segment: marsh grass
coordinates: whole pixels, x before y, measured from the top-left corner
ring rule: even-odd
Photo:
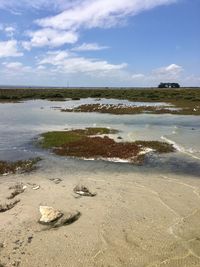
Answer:
[[[41,134],[42,138],[43,139],[39,140],[39,145],[44,148],[49,148],[63,146],[61,145],[67,144],[78,141],[81,141],[84,137],[93,135],[112,134],[116,133],[119,131],[112,129],[105,128],[101,128],[95,127],[97,128],[76,129],[67,131],[54,131]]]

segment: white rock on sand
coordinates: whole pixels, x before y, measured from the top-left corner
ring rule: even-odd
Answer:
[[[64,214],[60,212],[60,211],[48,206],[40,206],[40,208],[39,209],[42,216],[39,221],[42,223],[49,223],[54,221],[62,217],[63,215]]]

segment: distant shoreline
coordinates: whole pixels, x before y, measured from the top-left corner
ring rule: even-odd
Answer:
[[[154,86],[145,87],[135,86],[137,87],[129,86],[34,86],[14,85],[0,85],[0,90],[7,89],[47,89],[84,89],[88,90],[87,89],[93,90],[100,89],[104,90],[113,89],[120,90],[118,89],[129,90],[140,90],[162,89]],[[178,89],[200,89],[200,86],[182,86]],[[175,89],[173,88],[165,88],[168,90],[172,89],[173,90]]]
[[[34,88],[14,88],[8,87],[3,89],[1,86],[0,93],[0,103],[12,102],[16,102],[20,101],[42,99],[44,100],[65,101],[66,99],[79,100],[83,98],[94,98],[98,99],[102,98],[128,100],[134,102],[163,102],[172,104],[173,107],[179,109],[179,112],[169,111],[170,114],[175,113],[181,115],[200,115],[200,88],[180,88],[176,89],[172,88],[163,89],[159,88],[113,88],[109,87],[101,88],[83,88],[85,87],[80,88],[76,87],[77,88],[40,88],[42,87]],[[162,112],[166,114],[166,111]]]

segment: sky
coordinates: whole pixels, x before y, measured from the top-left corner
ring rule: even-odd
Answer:
[[[0,85],[46,86],[131,86],[156,86],[161,82],[179,82],[181,86],[200,86],[200,0],[33,0],[0,0]]]

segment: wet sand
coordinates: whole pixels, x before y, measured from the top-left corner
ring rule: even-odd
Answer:
[[[180,175],[139,172],[106,172],[101,170],[94,172],[81,172],[74,170],[71,174],[68,170],[44,172],[41,168],[37,171],[29,174],[4,176],[0,177],[0,203],[7,202],[6,198],[10,193],[9,187],[21,182],[27,187],[23,193],[14,198],[21,200],[15,207],[10,210],[0,214],[0,263],[5,266],[36,267],[55,267],[68,266],[72,267],[87,266],[108,266],[155,267],[168,266],[172,267],[179,266],[200,266],[200,180],[194,177]],[[45,230],[44,226],[38,223],[40,216],[39,205],[51,206],[62,211],[68,211],[79,210],[82,215],[76,222],[56,229]],[[92,191],[98,194],[94,197],[83,197],[77,198],[72,189],[79,183],[86,185]],[[56,184],[49,178],[62,178],[61,182]],[[32,190],[32,183],[40,186],[39,190]]]

